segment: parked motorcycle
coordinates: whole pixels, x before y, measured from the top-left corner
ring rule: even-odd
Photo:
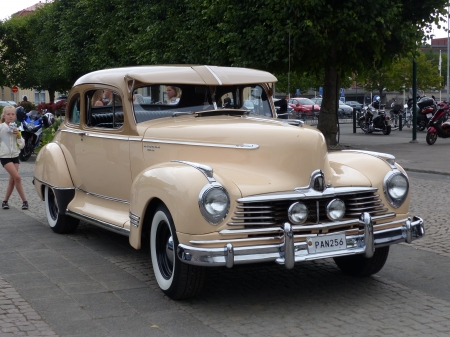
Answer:
[[[418,108],[417,113],[417,128],[419,131],[423,131],[428,125],[430,120],[435,113],[437,109],[436,105],[435,98],[433,95],[432,98],[424,96],[419,99],[418,100],[417,104]]]
[[[442,102],[437,104],[438,108],[436,112],[429,121],[427,134],[426,141],[429,145],[433,145],[436,141],[438,137],[443,138],[450,138],[450,122],[447,122],[447,113],[450,108],[449,102]]]
[[[390,135],[392,128],[391,126],[392,122],[388,116],[387,117],[384,109],[385,105],[381,105],[379,101],[375,101],[367,106],[363,107],[363,115],[359,119],[359,125],[362,131],[366,133],[378,132],[381,131],[385,135]]]
[[[397,103],[395,98],[391,104],[391,108],[389,114],[390,114],[390,118],[394,125],[394,127],[397,127],[399,123],[398,120],[399,120],[399,116],[402,116],[402,118],[405,118],[405,113],[406,115],[405,109],[404,111],[405,106],[399,103]]]
[[[54,122],[54,118],[53,113],[47,112],[43,115],[39,114],[39,112],[35,110],[25,113],[19,107],[17,110],[17,119],[21,124],[19,127],[19,129],[25,142],[25,144],[19,155],[19,159],[22,161],[27,161],[31,156],[34,150],[41,144],[43,128],[47,128],[51,126]]]

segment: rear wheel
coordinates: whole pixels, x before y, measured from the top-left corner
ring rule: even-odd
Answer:
[[[436,142],[437,138],[437,134],[433,132],[429,133],[427,133],[426,137],[426,141],[429,145],[433,145]]]
[[[425,130],[426,126],[426,121],[422,120],[419,122],[418,122],[417,126],[419,131],[421,131]]]
[[[68,233],[75,231],[79,224],[79,220],[69,216],[65,215],[65,213],[60,212],[54,192],[49,186],[45,186],[45,204],[47,219],[49,225],[53,231],[59,234]]]
[[[156,211],[152,221],[150,236],[150,247],[152,264],[155,277],[160,288],[166,295],[175,300],[183,299],[193,297],[199,294],[203,285],[205,273],[204,268],[183,263],[176,255],[176,250],[179,244],[170,212],[165,205],[159,205]]]
[[[385,125],[382,132],[383,132],[384,135],[389,135],[391,132],[391,125]]]
[[[377,248],[371,258],[365,258],[364,255],[354,255],[338,257],[335,257],[334,260],[339,269],[346,274],[353,276],[362,277],[369,276],[375,274],[381,270],[385,264],[389,254],[389,246]]]

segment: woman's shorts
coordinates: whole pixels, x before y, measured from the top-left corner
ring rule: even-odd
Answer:
[[[16,158],[0,158],[0,161],[3,167],[7,164],[11,162],[15,164],[20,164],[19,159],[19,157],[14,157]]]

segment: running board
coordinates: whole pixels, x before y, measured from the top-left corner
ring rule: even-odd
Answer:
[[[71,211],[67,208],[65,214],[74,218],[84,221],[88,223],[107,230],[116,233],[126,236],[130,236],[130,230],[115,225],[98,219],[78,213]]]

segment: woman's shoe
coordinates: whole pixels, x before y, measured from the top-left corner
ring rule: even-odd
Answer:
[[[29,206],[27,201],[24,201],[22,205],[22,210],[27,210]]]
[[[8,201],[3,201],[2,204],[2,208],[5,209],[9,209]]]

